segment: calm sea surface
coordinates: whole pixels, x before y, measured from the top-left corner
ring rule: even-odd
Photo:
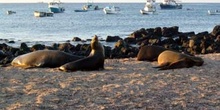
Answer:
[[[207,10],[213,10],[220,9],[220,4],[195,4],[183,4],[183,10],[161,10],[157,4],[157,15],[141,15],[139,11],[141,9],[144,7],[144,3],[118,3],[113,5],[120,7],[121,10],[119,14],[105,15],[102,10],[97,11],[81,12],[74,12],[75,9],[80,9],[85,4],[77,3],[64,3],[63,5],[66,10],[64,13],[54,14],[54,17],[49,17],[37,18],[33,16],[34,11],[48,11],[46,3],[34,3],[32,4],[0,4],[0,39],[6,39],[13,40],[16,42],[27,42],[36,43],[43,42],[47,43],[58,42],[63,42],[67,40],[72,40],[73,37],[79,37],[83,39],[87,39],[96,34],[97,35],[104,39],[109,35],[117,35],[123,38],[125,37],[134,31],[143,28],[168,27],[175,26],[179,26],[179,31],[184,32],[193,31],[197,32],[207,31],[211,32],[215,25],[220,24],[220,15],[213,15],[211,16],[207,14]],[[11,10],[16,11],[16,14],[8,15],[6,13],[7,10]],[[110,5],[102,3],[97,5],[100,7],[104,7]]]

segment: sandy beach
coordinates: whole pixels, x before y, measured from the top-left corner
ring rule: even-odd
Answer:
[[[220,74],[219,70],[220,66],[220,54],[208,54],[204,55],[198,55],[203,58],[205,62],[203,66],[199,67],[186,68],[180,69],[159,71],[152,67],[157,66],[157,62],[136,61],[136,58],[116,59],[105,59],[105,70],[97,71],[92,71],[62,72],[54,68],[42,68],[24,69],[12,67],[0,67],[0,109],[7,110],[50,110],[54,109],[61,110],[67,109],[94,110],[123,110],[127,109],[140,110],[174,110],[220,110]]]

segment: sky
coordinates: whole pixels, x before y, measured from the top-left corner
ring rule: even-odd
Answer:
[[[54,1],[52,0],[0,0],[0,3],[30,3],[43,2],[41,1],[45,2]],[[137,2],[135,3],[140,2],[145,2],[145,0],[93,0],[93,2],[101,3],[103,2],[112,3],[123,2],[121,3],[126,2]],[[181,0],[183,4],[184,3],[192,3],[196,2],[203,3],[220,3],[220,0]],[[76,2],[80,3],[84,3],[85,1],[85,3],[89,0],[61,0],[61,2],[69,2],[78,3]],[[162,2],[162,0],[156,0],[156,2]]]

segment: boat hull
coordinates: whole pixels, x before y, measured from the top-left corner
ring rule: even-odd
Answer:
[[[35,11],[34,14],[35,17],[52,17],[53,15],[53,13],[51,12],[45,12]]]
[[[105,7],[103,10],[105,14],[114,14],[119,13],[120,9],[119,7]]]
[[[212,11],[208,10],[208,14],[211,15],[220,15],[220,11],[215,10],[217,11]]]
[[[105,14],[116,14],[117,12],[116,11],[108,10],[104,9],[106,10],[103,10]]]
[[[65,9],[63,8],[50,7],[49,6],[49,11],[55,13],[61,13],[65,11]]]
[[[181,4],[175,5],[161,4],[160,3],[160,8],[163,9],[182,9],[182,5]]]
[[[74,12],[87,12],[87,10],[74,10]]]
[[[156,14],[156,11],[152,11],[140,10],[141,15],[142,14],[147,14],[145,15],[152,14]]]
[[[11,14],[15,14],[17,12],[13,11],[9,11],[5,12],[9,15]]]

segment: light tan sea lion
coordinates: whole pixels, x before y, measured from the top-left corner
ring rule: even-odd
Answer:
[[[104,66],[105,54],[103,45],[98,41],[98,37],[96,36],[94,36],[91,42],[91,49],[92,49],[90,53],[90,55],[85,58],[75,61],[65,64],[58,68],[61,70],[64,71],[70,71],[85,70],[83,71],[95,70],[104,69]]]
[[[78,56],[71,55],[71,54],[56,50],[38,50],[40,51],[36,51],[22,55],[19,56],[14,59],[11,63],[12,66],[20,67],[25,68],[42,67],[58,67],[66,63],[77,60],[82,58],[84,57]]]
[[[161,53],[166,50],[167,50],[167,49],[161,46],[157,46],[153,45],[152,46],[144,45],[146,46],[142,46],[139,51],[137,56],[137,60],[140,61],[146,61],[144,60],[151,61],[156,61],[160,53]]]
[[[204,62],[204,60],[203,59],[199,57],[191,56],[177,52],[169,50],[167,50],[163,52],[158,56],[158,64],[159,66],[155,68],[160,68],[160,70],[172,69],[183,68],[187,68],[191,67],[195,65],[196,66],[202,66]]]

